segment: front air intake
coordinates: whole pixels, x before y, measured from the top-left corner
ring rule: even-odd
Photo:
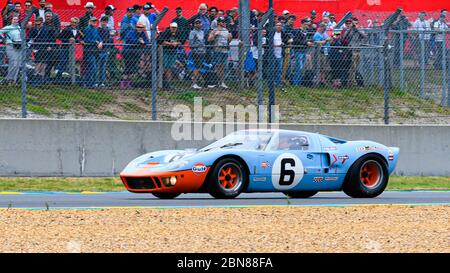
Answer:
[[[155,188],[155,184],[153,182],[150,178],[143,178],[129,177],[125,177],[125,180],[129,188],[134,190],[145,189],[153,189]]]

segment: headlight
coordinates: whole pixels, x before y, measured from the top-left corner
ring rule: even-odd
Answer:
[[[176,176],[171,176],[169,181],[171,186],[175,186],[175,185],[177,181],[177,180]]]
[[[162,181],[163,183],[166,187],[175,186],[177,182],[177,178],[176,176],[172,176],[170,177],[166,177],[162,178]]]

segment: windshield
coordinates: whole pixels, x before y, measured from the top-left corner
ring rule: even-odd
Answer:
[[[271,132],[247,131],[237,131],[207,146],[199,151],[207,151],[212,149],[225,148],[229,148],[236,147],[240,149],[260,150],[264,150],[271,138],[273,133]]]

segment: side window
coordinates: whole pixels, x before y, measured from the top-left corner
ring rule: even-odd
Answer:
[[[308,137],[304,135],[299,133],[285,132],[281,132],[279,135],[277,142],[274,146],[275,150],[308,150],[309,148],[309,141]]]

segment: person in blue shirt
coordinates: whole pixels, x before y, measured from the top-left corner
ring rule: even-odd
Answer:
[[[317,55],[317,63],[319,71],[319,80],[318,85],[327,85],[327,80],[329,72],[329,67],[328,56],[330,49],[330,43],[332,39],[326,32],[326,24],[320,24],[316,32],[313,37],[314,42],[318,47],[319,51]]]
[[[126,9],[128,10],[127,11],[122,20],[120,26],[120,38],[123,40],[125,37],[127,32],[131,29],[133,29],[132,23],[134,8],[130,7]]]
[[[141,23],[138,22],[135,28],[127,32],[124,41],[124,45],[122,53],[124,60],[124,70],[122,80],[119,86],[123,89],[129,88],[131,85],[131,78],[137,73],[139,68],[139,64],[141,57],[149,46],[150,42],[145,32],[145,26]]]
[[[198,13],[196,14],[188,20],[188,25],[191,25],[193,29],[193,27],[196,20],[200,20],[202,24],[202,29],[204,32],[206,37],[209,34],[211,22],[209,17],[207,13],[208,9],[206,4],[203,3],[199,5]]]
[[[84,46],[83,51],[83,60],[85,63],[85,80],[84,84],[88,87],[92,88],[98,86],[98,79],[97,75],[99,50],[103,49],[103,41],[101,36],[97,27],[98,21],[97,17],[92,17],[89,21],[89,25],[84,31],[84,37],[83,42]]]
[[[146,5],[150,6],[150,15],[149,13],[148,17],[150,24],[153,24],[155,21],[159,13],[159,12],[155,5],[154,6],[151,2],[147,2]]]
[[[135,27],[138,22],[140,17],[142,13],[142,9],[143,7],[137,4],[136,3],[133,7],[134,13],[132,18],[131,21],[132,26]]]

